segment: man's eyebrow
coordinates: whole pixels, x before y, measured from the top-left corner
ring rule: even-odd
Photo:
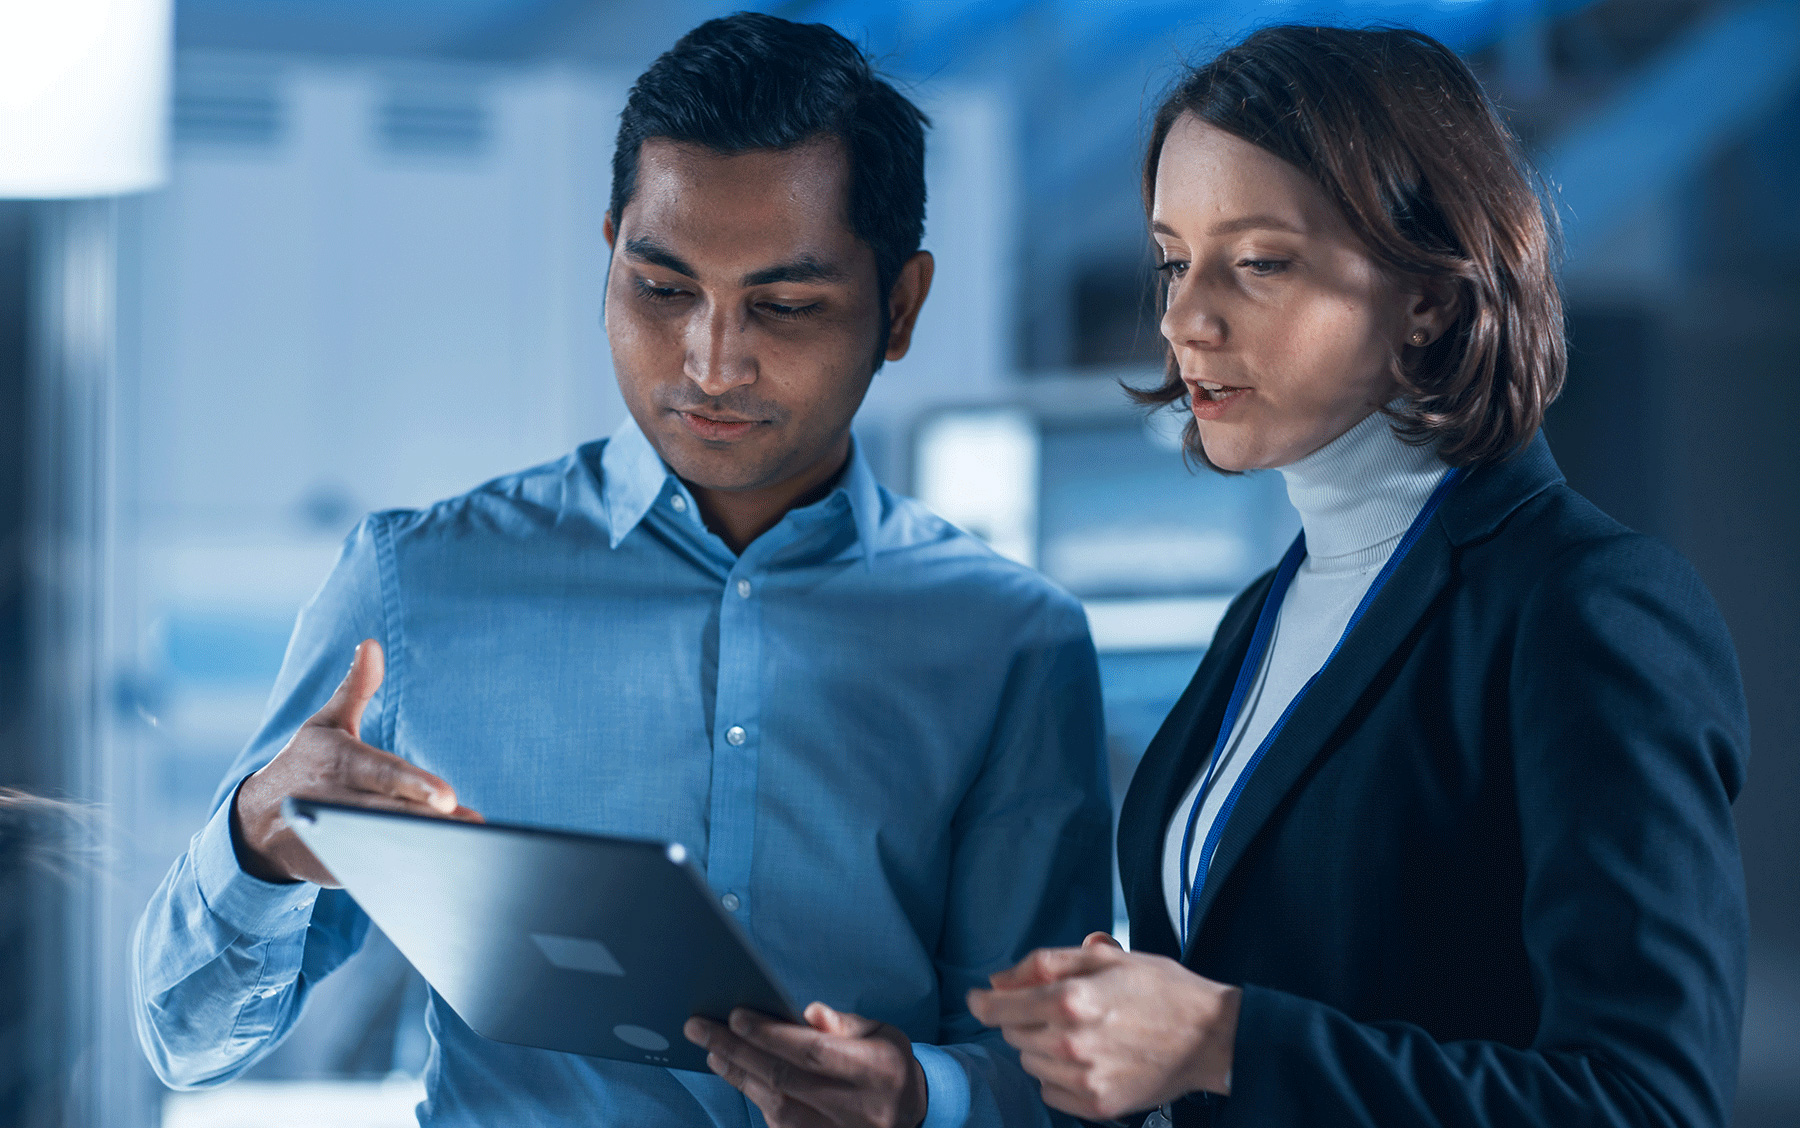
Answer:
[[[651,239],[642,237],[635,237],[627,240],[625,250],[629,256],[660,266],[689,278],[697,278],[696,273],[693,268],[667,248]]]
[[[739,281],[745,288],[784,282],[798,283],[839,282],[847,276],[842,269],[809,254],[795,259],[747,274]],[[698,271],[662,244],[648,237],[639,236],[628,239],[624,246],[628,256],[668,269],[689,278],[698,278]]]
[[[1212,236],[1221,236],[1252,229],[1267,229],[1299,234],[1305,234],[1302,229],[1287,221],[1272,215],[1256,214],[1223,221],[1210,228],[1207,233]],[[1152,231],[1178,238],[1180,234],[1161,220],[1152,223]]]
[[[745,288],[776,283],[810,283],[842,281],[845,277],[844,270],[809,255],[805,255],[789,262],[780,264],[747,274],[741,279],[741,285]]]

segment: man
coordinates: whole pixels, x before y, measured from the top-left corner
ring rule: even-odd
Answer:
[[[608,336],[631,420],[607,441],[421,511],[373,514],[352,534],[334,571],[300,617],[264,725],[223,784],[214,815],[159,888],[136,935],[140,1039],[165,1082],[194,1087],[235,1077],[283,1037],[310,988],[357,949],[369,922],[279,820],[284,795],[682,841],[701,862],[711,885],[807,1009],[804,1027],[735,1014],[730,1028],[696,1020],[688,1028],[722,1078],[508,1046],[478,1037],[433,994],[423,1124],[753,1124],[752,1101],[773,1124],[1027,1124],[1047,1115],[1014,1053],[967,1014],[965,992],[1036,947],[1073,943],[1108,920],[1108,820],[1095,660],[1078,604],[876,482],[851,440],[850,421],[880,363],[904,356],[933,271],[923,251],[923,117],[830,29],[743,13],[693,30],[639,78],[621,120],[609,221]]]

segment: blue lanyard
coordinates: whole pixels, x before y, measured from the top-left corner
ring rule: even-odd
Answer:
[[[1183,912],[1181,918],[1181,950],[1185,956],[1190,939],[1189,930],[1207,879],[1211,860],[1232,811],[1250,777],[1295,710],[1419,538],[1446,496],[1463,474],[1462,468],[1451,468],[1442,478],[1356,607],[1344,631],[1323,664],[1298,691],[1257,748],[1224,801],[1203,842],[1195,879],[1190,889],[1189,864],[1200,811],[1216,781],[1224,760],[1224,753],[1268,647],[1282,601],[1306,553],[1304,531],[1299,534],[1282,559],[1264,603],[1225,712],[1207,768],[1189,814],[1181,848],[1180,873]]]

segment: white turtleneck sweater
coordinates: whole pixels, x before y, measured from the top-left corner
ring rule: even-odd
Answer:
[[[1224,750],[1220,770],[1203,803],[1188,861],[1190,884],[1197,872],[1202,843],[1247,763],[1295,695],[1326,661],[1368,588],[1448,468],[1431,449],[1407,445],[1393,432],[1390,418],[1378,411],[1311,455],[1280,469],[1305,533],[1307,551],[1279,611],[1265,656]],[[1184,793],[1166,832],[1162,871],[1165,900],[1178,937],[1181,929],[1181,852],[1189,814],[1206,775],[1205,765]]]

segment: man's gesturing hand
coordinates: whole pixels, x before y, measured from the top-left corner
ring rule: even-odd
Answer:
[[[357,646],[350,670],[328,703],[305,722],[279,754],[240,785],[233,797],[233,836],[240,864],[249,874],[271,882],[303,880],[334,888],[338,883],[281,819],[281,801],[288,796],[481,822],[479,814],[460,806],[450,785],[413,764],[359,741],[362,714],[384,678],[384,656],[380,645],[372,638]]]
[[[804,1010],[805,1026],[780,1021],[740,1007],[731,1014],[729,1028],[701,1017],[690,1018],[683,1031],[690,1040],[708,1050],[708,1066],[750,1098],[759,1107],[772,1128],[915,1128],[924,1119],[928,1096],[924,1072],[913,1053],[909,1039],[899,1028],[858,1015],[841,1013],[815,1001]]]
[[[1094,932],[1080,948],[1040,949],[1015,967],[989,977],[995,989],[969,992],[970,1012],[986,1025],[1001,1028],[1006,1041],[1021,1051],[1022,1066],[1041,1082],[1045,1103],[1088,1120],[1111,1119],[1202,1090],[1228,1095],[1241,990],[1207,980],[1166,957],[1123,951],[1109,935]]]

